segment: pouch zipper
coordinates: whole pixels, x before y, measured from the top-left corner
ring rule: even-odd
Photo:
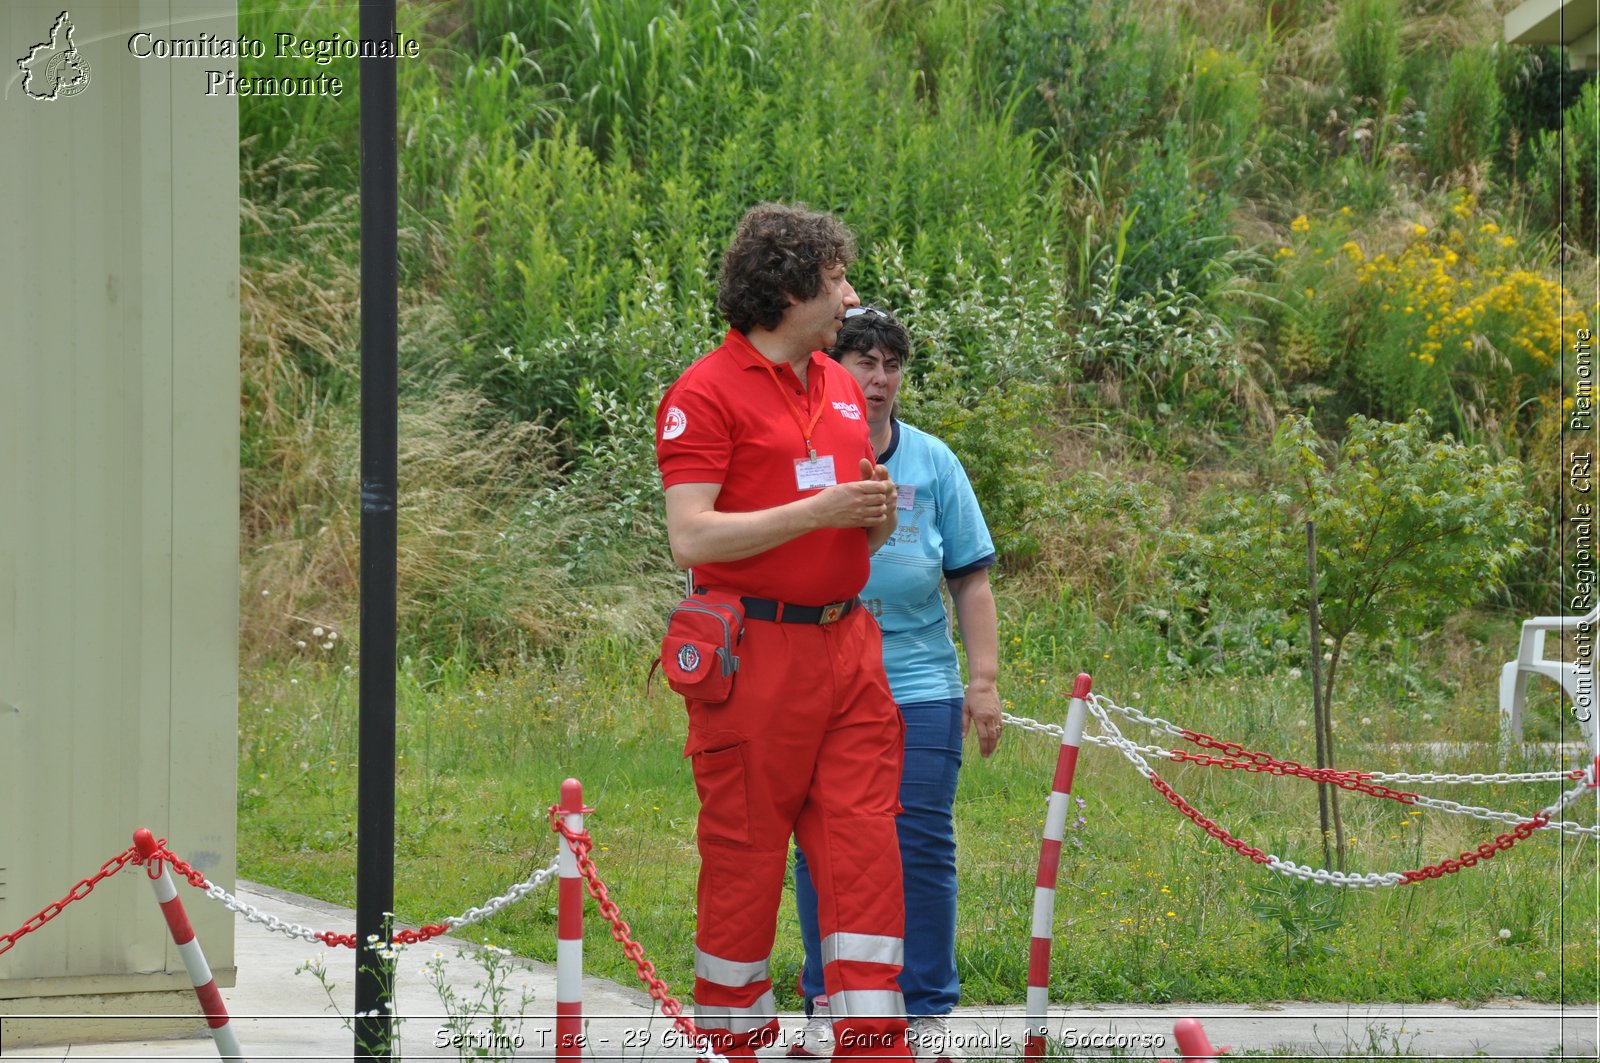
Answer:
[[[713,616],[722,626],[724,633],[723,646],[717,649],[717,655],[721,660],[722,675],[727,676],[738,670],[738,657],[732,656],[731,649],[740,640],[731,634],[732,624],[728,614],[734,611],[726,606],[679,605],[672,610],[672,615],[682,612],[698,613]],[[742,638],[742,629],[738,635]]]

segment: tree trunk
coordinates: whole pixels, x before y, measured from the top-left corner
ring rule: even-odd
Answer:
[[[1309,635],[1311,652],[1310,673],[1313,698],[1313,722],[1316,750],[1316,764],[1319,769],[1329,767],[1329,760],[1324,727],[1325,703],[1321,695],[1321,667],[1319,599],[1317,585],[1315,522],[1308,519],[1305,524],[1307,545]],[[1320,831],[1324,856],[1323,869],[1332,868],[1333,860],[1330,846],[1331,826],[1330,784],[1318,782],[1318,793]]]
[[[1329,770],[1337,770],[1331,721],[1331,707],[1335,676],[1342,651],[1343,637],[1338,637],[1335,641],[1331,656],[1323,697],[1323,721],[1326,729],[1325,742]],[[1346,845],[1342,824],[1338,789],[1330,786],[1331,806],[1336,844],[1337,865],[1340,871],[1345,870]]]

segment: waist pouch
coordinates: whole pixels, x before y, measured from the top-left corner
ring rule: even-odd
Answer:
[[[740,662],[736,652],[743,635],[745,617],[742,604],[736,596],[725,597],[700,594],[683,600],[671,611],[658,662],[671,689],[686,698],[709,704],[719,704],[729,697]]]

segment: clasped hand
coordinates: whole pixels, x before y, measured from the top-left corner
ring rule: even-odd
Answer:
[[[821,526],[834,528],[873,527],[881,524],[892,514],[898,491],[884,464],[875,465],[863,457],[859,464],[861,477],[858,481],[840,483],[824,489],[812,499]]]

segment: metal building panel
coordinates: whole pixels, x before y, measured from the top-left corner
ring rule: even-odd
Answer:
[[[129,844],[132,829],[146,824],[225,887],[234,883],[238,545],[238,169],[236,100],[205,96],[197,63],[135,59],[126,46],[131,33],[238,35],[233,3],[100,0],[72,5],[73,43],[89,72],[80,92],[47,100],[28,98],[18,74],[1,75],[0,236],[12,253],[0,257],[0,599],[0,750],[10,769],[0,774],[0,926],[7,933]],[[182,963],[136,869],[129,870],[0,957],[0,1015],[33,998],[187,988]],[[50,36],[60,4],[12,0],[0,15],[0,53],[10,62]],[[232,918],[213,903],[190,903],[191,916],[220,982],[232,982]]]

